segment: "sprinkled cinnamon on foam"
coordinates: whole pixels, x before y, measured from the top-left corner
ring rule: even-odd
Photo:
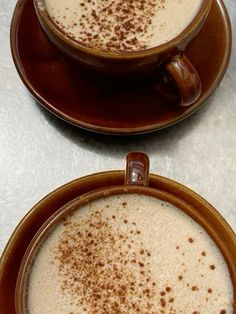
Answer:
[[[171,205],[153,198],[134,194],[103,198],[84,206],[57,226],[43,245],[35,260],[29,282],[29,297],[28,301],[30,314],[47,314],[51,313],[64,314],[159,314],[200,313],[233,314],[233,290],[227,266],[220,252],[204,230],[188,216]]]
[[[56,24],[70,37],[88,47],[97,48],[107,51],[127,51],[142,50],[159,45],[177,36],[193,19],[200,7],[202,0],[66,0],[45,0],[48,11]]]
[[[148,251],[144,249],[141,243],[139,252],[135,250],[130,237],[126,232],[112,230],[109,219],[102,217],[102,212],[98,210],[91,214],[90,217],[83,223],[88,227],[80,231],[79,223],[71,222],[67,222],[65,231],[58,246],[55,251],[55,257],[59,263],[59,274],[62,279],[61,291],[69,291],[74,300],[78,300],[77,306],[85,308],[92,313],[127,313],[153,310],[152,300],[155,296],[157,292],[155,287],[156,283],[153,285],[150,267],[150,257],[147,255]],[[134,235],[131,239],[138,241],[140,237],[137,228],[132,228]],[[125,219],[122,223],[126,224],[129,222]],[[137,301],[137,293],[140,299]],[[76,252],[80,252],[79,256]]]

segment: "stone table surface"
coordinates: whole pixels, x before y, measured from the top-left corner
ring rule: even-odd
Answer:
[[[0,254],[4,248],[10,236],[19,222],[34,204],[51,191],[71,180],[89,174],[102,171],[117,169],[124,169],[126,153],[130,151],[144,151],[149,154],[151,163],[151,172],[165,176],[180,182],[194,190],[210,202],[226,219],[235,231],[236,229],[236,42],[234,41],[230,65],[220,85],[205,107],[184,121],[168,129],[146,135],[131,137],[116,137],[94,134],[74,127],[60,120],[39,106],[31,96],[21,81],[14,66],[10,52],[9,35],[11,19],[16,1],[12,0],[1,0],[0,19],[0,169]],[[231,0],[225,1],[231,19],[234,38],[236,33],[236,0]]]

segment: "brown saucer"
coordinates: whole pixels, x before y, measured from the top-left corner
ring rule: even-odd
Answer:
[[[119,185],[124,184],[124,171],[109,171],[95,174],[80,178],[70,182],[50,193],[31,209],[18,225],[10,239],[0,259],[0,314],[15,314],[14,302],[16,281],[21,261],[27,247],[35,234],[45,221],[55,212],[64,205],[79,196],[93,190],[104,187]],[[222,231],[222,241],[228,241],[230,244],[235,238],[233,231],[211,205],[197,194],[181,184],[166,178],[156,175],[151,174],[149,178],[149,186],[166,192],[180,199],[196,209],[203,214],[206,213],[206,219],[211,220],[213,225],[218,230],[223,230],[223,226],[228,229],[229,236],[224,236]]]
[[[196,68],[201,79],[202,85],[202,94],[199,100],[191,106],[186,108],[177,107],[175,103],[166,100],[155,91],[151,82],[136,86],[122,87],[111,82],[103,82],[95,77],[88,76],[77,66],[66,58],[62,58],[54,47],[49,43],[41,29],[35,14],[32,0],[18,0],[12,20],[11,31],[11,46],[14,62],[21,78],[26,86],[39,103],[57,116],[70,123],[83,128],[97,132],[115,134],[134,134],[155,131],[172,125],[184,119],[201,107],[219,84],[227,68],[231,51],[231,29],[228,15],[222,0],[214,0],[211,11],[203,28],[199,34],[187,49],[186,54]]]

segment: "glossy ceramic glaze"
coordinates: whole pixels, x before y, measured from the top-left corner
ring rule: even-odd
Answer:
[[[188,27],[176,37],[172,40],[164,44],[146,50],[127,52],[121,52],[103,51],[96,48],[90,48],[83,45],[64,33],[51,18],[46,9],[42,9],[45,5],[44,0],[34,0],[34,4],[38,19],[46,35],[53,44],[64,54],[83,65],[100,74],[121,76],[121,82],[124,77],[131,82],[135,81],[135,76],[145,77],[151,75],[160,77],[159,68],[162,64],[162,70],[166,70],[173,78],[180,93],[178,104],[184,106],[189,106],[200,97],[201,89],[201,84],[200,79],[196,70],[186,56],[181,57],[187,45],[197,34],[200,30],[211,8],[212,0],[207,0],[203,1],[197,14]],[[167,93],[165,88],[165,94]]]
[[[40,104],[59,117],[68,122],[80,127],[97,132],[113,134],[132,134],[143,133],[161,129],[174,124],[184,119],[201,107],[218,85],[222,78],[228,65],[231,49],[231,30],[227,12],[221,0],[215,0],[207,20],[199,34],[186,49],[186,55],[190,58],[200,77],[202,85],[202,93],[199,100],[189,107],[183,108],[175,106],[175,101],[163,97],[154,90],[159,87],[154,83],[152,78],[137,85],[130,85],[115,83],[105,79],[99,81],[96,76],[91,76],[78,65],[61,56],[49,42],[42,31],[35,14],[32,1],[28,0],[19,0],[16,7],[12,21],[11,34],[11,45],[13,58],[19,73],[25,85]],[[29,24],[31,28],[31,33],[28,32]]]
[[[120,185],[115,184],[119,182],[114,182],[110,185],[106,185],[101,188],[93,187],[90,192],[81,196],[66,204],[55,212],[55,210],[46,222],[44,220],[27,249],[22,260],[16,287],[16,313],[25,314],[25,302],[27,279],[27,270],[38,248],[46,236],[50,231],[61,219],[69,214],[76,208],[90,201],[101,197],[105,195],[113,195],[123,193],[139,193],[153,196],[173,204],[185,212],[204,227],[217,244],[225,258],[230,270],[233,286],[236,287],[236,236],[225,220],[214,208],[195,193],[187,188],[179,184],[168,179],[156,176],[156,184],[151,185],[152,176],[150,176],[150,185],[149,182],[149,162],[147,156],[141,153],[130,153],[127,158],[126,174],[121,176]],[[234,307],[234,313],[236,313],[236,307]]]

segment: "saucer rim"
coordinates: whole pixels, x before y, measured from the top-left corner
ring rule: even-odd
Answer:
[[[203,106],[214,92],[220,83],[228,67],[231,55],[232,47],[232,31],[231,24],[228,12],[223,0],[217,0],[211,5],[216,5],[220,10],[225,30],[224,34],[225,36],[225,51],[224,58],[222,59],[219,71],[213,82],[205,93],[201,95],[197,101],[184,112],[172,119],[159,123],[149,124],[139,127],[110,127],[93,124],[74,118],[55,107],[42,96],[38,93],[36,88],[32,86],[31,82],[26,76],[24,72],[24,66],[22,63],[18,48],[18,29],[22,13],[25,3],[30,0],[18,0],[15,7],[11,22],[10,33],[10,44],[12,57],[18,73],[23,83],[35,100],[47,110],[59,118],[68,123],[82,129],[96,133],[111,135],[136,135],[150,133],[161,130],[174,125],[184,120],[194,113]],[[198,36],[197,34],[196,41]]]

